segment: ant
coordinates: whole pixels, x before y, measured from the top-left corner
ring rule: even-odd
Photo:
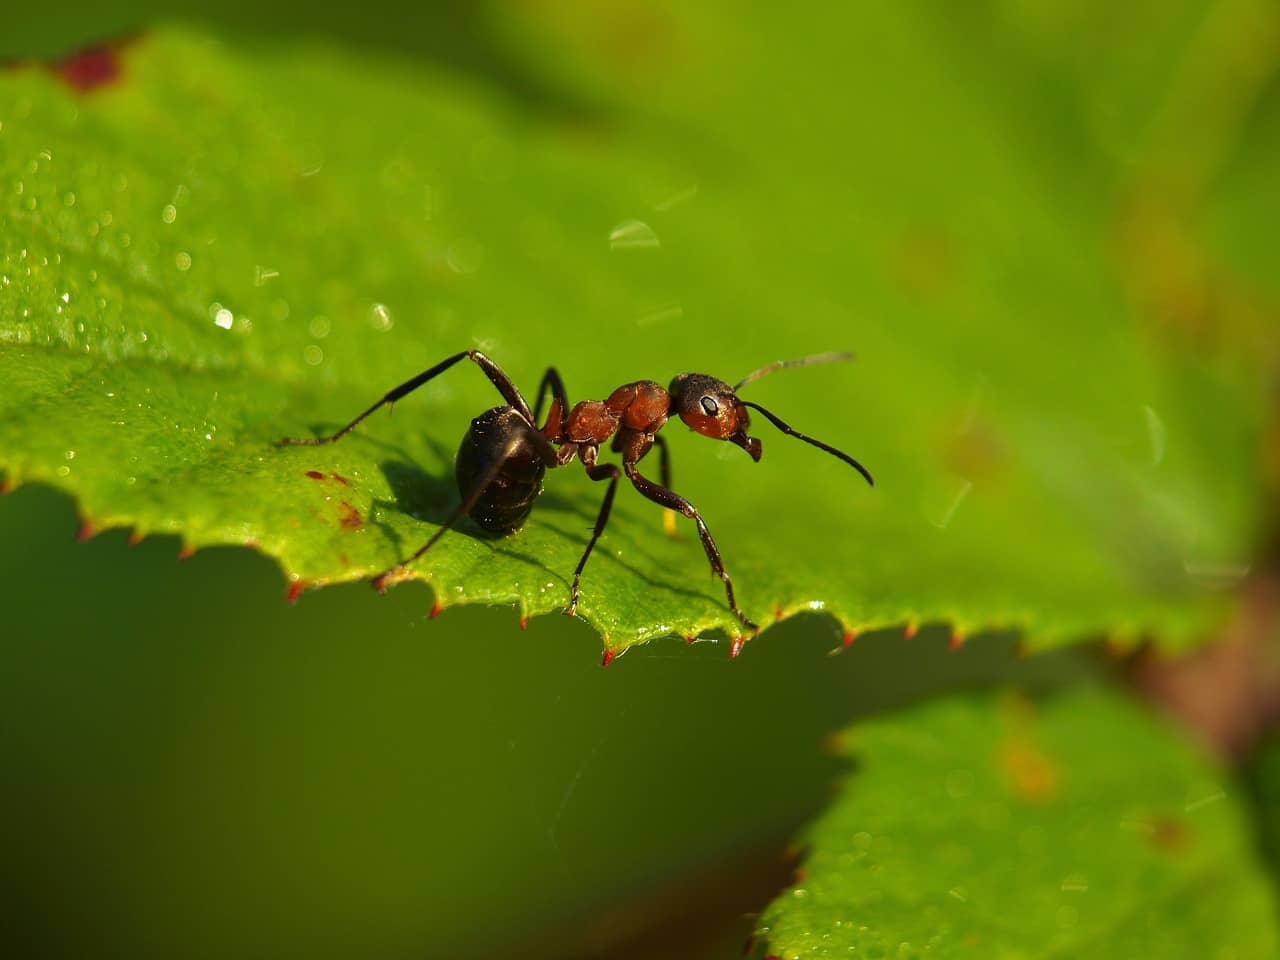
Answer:
[[[729,608],[745,629],[754,633],[760,629],[737,606],[732,583],[716,544],[699,511],[671,488],[668,446],[659,431],[673,414],[697,433],[742,447],[757,463],[762,456],[761,440],[748,436],[749,408],[760,413],[781,431],[845,461],[874,486],[870,473],[852,457],[796,430],[768,410],[737,395],[743,387],[779,369],[850,360],[851,353],[827,353],[771,364],[749,374],[733,386],[708,375],[688,372],[674,378],[667,389],[652,380],[637,381],[618,387],[604,401],[582,401],[571,408],[560,375],[553,366],[545,370],[532,411],[516,385],[495,362],[476,349],[455,354],[396,387],[333,435],[317,438],[285,438],[280,445],[323,445],[340,439],[381,407],[397,401],[466,358],[477,364],[507,402],[474,417],[456,455],[455,472],[461,500],[430,539],[409,557],[373,579],[374,587],[384,593],[389,579],[418,559],[465,515],[487,532],[499,536],[519,530],[531,512],[547,469],[564,466],[578,456],[592,481],[609,481],[590,539],[574,571],[568,615],[576,614],[582,572],[607,523],[620,477],[624,475],[643,496],[694,521],[713,574],[723,581]],[[660,484],[641,474],[636,467],[655,445],[658,449]],[[599,445],[611,440],[611,450],[622,454],[622,466],[597,462]],[[548,391],[552,398],[545,424],[537,427]]]

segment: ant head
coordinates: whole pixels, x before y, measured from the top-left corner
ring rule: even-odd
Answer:
[[[743,448],[758,462],[761,455],[761,445],[758,439],[747,437],[746,430],[750,424],[747,410],[730,385],[713,377],[702,374],[687,373],[678,376],[670,383],[671,408],[685,424],[696,432],[713,439],[728,440]]]

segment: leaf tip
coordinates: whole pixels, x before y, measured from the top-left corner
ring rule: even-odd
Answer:
[[[907,641],[912,639],[918,634],[918,623],[911,621],[905,625],[903,632],[904,637]]]
[[[291,605],[295,605],[300,595],[307,587],[306,582],[300,579],[293,581],[289,586],[286,595],[286,602]]]
[[[196,552],[196,547],[188,543],[184,543],[179,550],[177,556],[179,560],[184,561],[190,559]]]
[[[428,619],[435,619],[440,616],[444,609],[444,604],[437,598],[433,600],[433,604],[428,613]]]
[[[850,647],[858,636],[858,630],[851,628],[845,630],[842,636],[842,648],[846,648]]]
[[[731,660],[736,660],[741,653],[746,641],[746,637],[735,637],[732,641],[730,648],[729,655]]]
[[[964,634],[959,627],[953,627],[949,637],[948,646],[949,650],[956,651],[964,646],[966,639]]]
[[[76,537],[77,541],[81,543],[87,542],[99,532],[97,527],[89,520],[85,518],[81,518]]]
[[[601,667],[608,667],[614,660],[616,656],[616,651],[607,647],[604,650],[601,663]]]

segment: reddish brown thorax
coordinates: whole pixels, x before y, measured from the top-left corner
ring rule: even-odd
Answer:
[[[582,401],[575,405],[569,415],[565,430],[565,440],[575,443],[598,444],[605,442],[621,429],[652,436],[666,421],[670,407],[670,394],[659,384],[652,381],[638,381],[618,387],[605,401]]]

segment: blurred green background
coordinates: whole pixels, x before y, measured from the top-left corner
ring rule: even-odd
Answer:
[[[76,505],[47,489],[26,486],[0,500],[0,581],[3,585],[0,715],[6,934],[20,955],[241,956],[737,956],[751,919],[789,878],[788,839],[825,804],[841,767],[823,740],[850,720],[944,691],[1000,681],[1053,686],[1096,675],[1090,653],[1016,658],[1017,637],[995,633],[952,653],[945,628],[866,635],[836,657],[840,629],[826,617],[788,619],[731,665],[717,644],[650,643],[601,672],[598,636],[583,624],[544,616],[520,633],[513,608],[459,608],[427,621],[428,591],[410,584],[381,599],[361,584],[316,591],[289,608],[278,567],[248,549],[210,549],[179,563],[177,539],[155,536],[132,548],[119,530],[76,544]],[[725,172],[789,183],[784,211],[759,198],[777,233],[758,238],[746,209],[738,244],[720,251],[725,274],[744,250],[758,259],[839,262],[874,289],[861,306],[886,308],[853,334],[857,346],[928,340],[936,352],[891,376],[972,384],[979,363],[1011,392],[1058,391],[1061,418],[1111,398],[1090,396],[1090,373],[1040,365],[1041,323],[1092,337],[1119,297],[1042,270],[1042,259],[1116,266],[1133,324],[1150,336],[1163,413],[1203,441],[1160,518],[1206,499],[1221,503],[1227,560],[1262,571],[1279,465],[1263,446],[1276,367],[1275,257],[1266,241],[1280,215],[1276,18],[1267,3],[1094,3],[855,6],[836,16],[821,6],[793,7],[740,24],[731,8],[547,3],[363,4],[359,10],[227,3],[184,22],[248,53],[319,43],[511,105],[511,115],[579,132],[585,149],[610,142],[612,118],[625,107],[634,129],[682,149],[670,169],[702,169],[723,155]],[[5,25],[0,58],[56,58],[94,41],[144,32],[176,14],[165,4],[70,4]],[[825,324],[846,313],[821,290],[766,289],[767,278],[741,277],[740,305],[820,304]],[[1049,440],[1032,457],[1061,475],[1073,502],[1089,502],[1094,478]],[[1019,309],[990,340],[982,303],[946,293],[991,282]],[[893,149],[856,163],[860,183],[843,181],[841,155],[860,141],[892,140],[914,163],[898,170]],[[1011,139],[983,140],[960,118],[940,129],[933,101],[965,103]],[[1091,347],[1112,383],[1126,384],[1128,338]],[[779,330],[744,322],[728,352],[757,353]],[[889,222],[901,245],[886,253],[857,228],[861,218]],[[680,109],[690,91],[723,110],[715,124]],[[966,263],[964,242],[981,235],[1001,257]],[[749,97],[723,79],[758,55]],[[884,409],[869,411],[872,429],[896,433],[937,424],[885,422]],[[563,337],[543,306],[535,340]],[[1121,459],[1147,455],[1140,425]],[[1116,454],[1082,413],[1079,433]],[[828,130],[835,155],[809,162]],[[1025,204],[1009,224],[998,219],[1009,199]],[[900,49],[918,57],[894,74]],[[685,284],[678,263],[662,282]],[[1062,209],[1081,219],[1056,228]]]

